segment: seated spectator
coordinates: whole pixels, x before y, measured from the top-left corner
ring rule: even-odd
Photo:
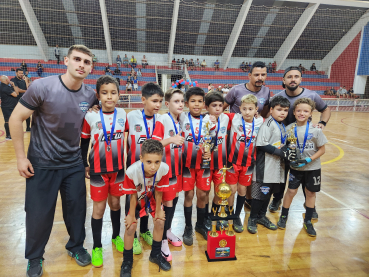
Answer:
[[[183,59],[182,57],[181,64],[185,64],[185,62],[184,57]]]
[[[299,66],[298,66],[302,73],[306,71],[306,68],[303,67],[301,63]]]
[[[272,64],[272,73],[275,73],[276,72],[276,68],[277,64],[275,60]],[[250,68],[251,68],[251,67],[250,66]]]
[[[181,67],[181,63],[180,59],[177,59],[176,64],[178,71]]]
[[[94,65],[97,61],[97,57],[93,54],[92,60]]]
[[[212,89],[213,88],[212,83],[209,83],[208,87],[208,91],[209,93]]]
[[[24,60],[23,60],[20,66],[20,67],[23,71],[23,75],[27,70],[28,72],[27,65]]]
[[[200,62],[198,58],[195,62],[195,68],[198,69],[200,68]]]
[[[272,73],[273,71],[272,63],[269,63],[267,66],[267,73]]]
[[[121,71],[118,66],[118,65],[117,63],[115,70],[114,71],[114,75],[119,76],[121,75]],[[116,81],[117,79],[119,86],[120,84],[120,78],[118,77],[116,77]]]
[[[246,66],[245,62],[242,62],[240,66],[240,68],[243,72],[247,72],[247,64]]]
[[[215,63],[214,61],[214,69],[219,71],[219,66],[220,64],[218,60],[217,59]]]
[[[222,86],[218,86],[217,91],[218,92],[222,93]]]
[[[186,66],[190,65],[189,64],[189,62],[187,58],[185,61]]]
[[[315,64],[314,62],[310,68],[310,71],[313,71],[317,72],[317,70]]]
[[[195,64],[193,60],[194,59],[190,59],[189,64],[190,70],[194,70],[195,68]]]
[[[172,69],[174,69],[175,68],[176,62],[175,58],[173,58],[172,63]]]
[[[336,96],[337,95],[337,91],[333,88],[335,87],[331,87],[331,95]]]
[[[127,68],[128,68],[129,60],[127,56],[127,54],[125,54],[125,57],[123,59],[123,65]]]
[[[137,76],[135,70],[132,68],[131,67],[130,75],[133,79],[134,76]]]
[[[117,55],[116,61],[116,65],[120,67],[122,63],[122,59],[121,59],[120,55]]]
[[[39,60],[36,67],[37,69],[37,73],[40,78],[42,74],[44,69],[43,66]],[[24,71],[27,72],[27,71],[28,70]]]
[[[222,91],[224,96],[229,92],[229,88],[227,84],[226,83],[222,89]]]
[[[330,95],[331,92],[328,86],[324,92],[324,96],[325,94],[326,96]]]
[[[248,70],[249,72],[252,66],[252,63],[250,62],[249,61],[248,68]]]
[[[137,72],[137,76],[140,77],[142,77],[142,73],[140,67]]]
[[[201,67],[202,71],[204,71],[207,65],[205,59],[201,62]]]
[[[341,91],[342,94],[344,98],[346,98],[348,93],[345,86],[344,85]]]
[[[352,87],[351,87],[348,92],[348,94],[347,92],[348,97],[353,98],[355,98],[354,93],[354,91]]]
[[[132,85],[130,81],[127,81],[126,86],[126,93],[128,93],[128,91],[132,92]]]
[[[24,75],[27,79],[28,78],[29,83],[31,80],[31,78],[28,71],[26,71]]]
[[[132,68],[135,68],[137,65],[137,61],[132,54],[132,57],[130,61],[130,64]]]
[[[134,76],[133,83],[133,88],[136,92],[138,89],[138,81],[136,76]]]
[[[111,71],[110,66],[111,65],[107,64],[104,71],[105,71],[105,74],[108,75],[112,74],[112,69]]]
[[[143,55],[142,62],[142,68],[146,68],[146,67],[148,64],[147,60],[145,56],[146,55]]]

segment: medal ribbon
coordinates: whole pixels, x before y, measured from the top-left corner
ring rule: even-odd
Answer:
[[[254,123],[255,119],[253,117],[252,126],[252,130],[250,136],[249,142],[247,144],[246,142],[247,138],[246,131],[245,122],[243,118],[244,117],[241,117],[243,126],[243,130],[245,138],[245,147],[247,148],[249,147],[251,143],[254,130]]]
[[[218,135],[220,128],[220,117],[218,117],[218,126],[215,139],[215,149],[217,146],[218,139]]]
[[[144,182],[145,194],[145,208],[147,213],[149,213],[150,203],[148,200],[147,193],[145,178],[144,166],[142,162],[141,164],[142,170]],[[155,187],[155,181],[157,172],[156,174],[155,172],[153,180],[152,193],[154,193]]]
[[[168,112],[168,114],[172,121],[174,126],[176,136],[178,134],[178,130],[176,126],[176,124],[170,112]],[[179,148],[182,148],[182,146],[179,146]]]
[[[105,124],[104,119],[104,117],[102,109],[100,109],[100,115],[103,131],[105,139],[107,146],[110,146],[111,142],[114,132],[116,120],[117,111],[118,110],[114,109],[114,113],[112,125],[110,133],[110,136],[108,140],[108,138]]]
[[[307,121],[307,123],[304,137],[303,146],[301,149],[300,146],[297,133],[297,126],[295,126],[294,130],[296,138],[297,138],[297,146],[299,149],[301,154],[302,154],[305,148],[305,147],[307,140],[309,128],[309,121]]]
[[[202,121],[203,117],[204,116],[200,115],[199,132],[198,138],[196,138],[195,133],[193,127],[191,116],[190,112],[189,111],[188,116],[189,120],[192,134],[193,136],[193,140],[196,146],[198,146],[201,140]]]
[[[277,125],[281,133],[281,143],[284,144],[285,144],[285,143],[287,136],[285,127],[283,123],[281,123],[285,132],[285,136],[282,135],[282,131],[280,127],[278,122],[273,118]]]
[[[145,112],[144,114],[144,110],[142,110],[142,114],[145,127],[147,139],[148,139],[152,138],[150,136],[148,127]],[[155,114],[153,117],[153,126],[152,131],[154,131],[155,127]]]

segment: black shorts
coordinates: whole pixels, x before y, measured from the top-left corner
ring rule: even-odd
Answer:
[[[251,194],[253,199],[262,200],[268,200],[273,193],[278,193],[280,189],[280,183],[264,183],[252,182],[251,190]]]
[[[309,191],[314,192],[318,192],[320,191],[321,183],[321,169],[314,170],[308,171],[298,171],[291,168],[290,171],[289,182],[289,186],[287,186],[291,189],[298,189],[300,185],[301,184],[309,190]]]

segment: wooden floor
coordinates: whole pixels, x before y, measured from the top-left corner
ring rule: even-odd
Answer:
[[[308,237],[302,227],[303,217],[303,196],[300,190],[292,205],[286,230],[271,231],[259,226],[258,234],[252,235],[245,231],[241,234],[237,234],[237,261],[208,263],[205,256],[206,242],[196,233],[193,247],[184,246],[177,248],[171,247],[173,257],[172,270],[168,272],[158,272],[158,267],[148,261],[150,247],[143,242],[143,254],[134,257],[133,276],[266,276],[369,276],[369,142],[368,113],[342,113],[334,113],[325,131],[329,141],[322,159],[324,163],[322,170],[322,190],[317,197],[317,209],[320,217],[315,223],[317,238]],[[25,180],[18,175],[12,142],[5,142],[3,131],[3,119],[0,118],[0,270],[0,276],[25,276],[27,262],[24,258],[25,240],[25,217],[24,206]],[[44,276],[119,276],[122,255],[112,250],[110,214],[108,208],[105,214],[103,228],[104,266],[98,269],[91,266],[81,268],[67,255],[64,247],[68,238],[62,217],[61,204],[59,199],[52,233],[44,257]],[[181,236],[184,226],[183,205],[183,193],[181,193],[173,224],[173,232]],[[92,204],[88,193],[88,202],[85,246],[91,253],[92,241],[90,223]],[[274,223],[278,221],[279,213],[267,214]],[[247,221],[250,211],[246,210],[242,215],[242,220]],[[195,222],[196,210],[194,204],[193,215],[193,222]],[[30,133],[25,133],[27,146]],[[314,114],[314,122],[318,122],[318,114]],[[152,229],[152,219],[148,221]]]

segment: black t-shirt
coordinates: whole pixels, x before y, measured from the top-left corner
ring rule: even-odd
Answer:
[[[15,108],[16,104],[17,106],[18,98],[16,97],[14,97],[11,95],[14,91],[14,89],[3,83],[0,83],[0,89],[1,103],[1,107],[8,108]]]
[[[16,86],[20,89],[25,90],[27,90],[27,86],[25,81],[23,79],[19,79],[16,77],[12,78],[11,80],[14,84]],[[24,93],[19,93],[18,97],[17,95],[18,100],[22,97]]]

